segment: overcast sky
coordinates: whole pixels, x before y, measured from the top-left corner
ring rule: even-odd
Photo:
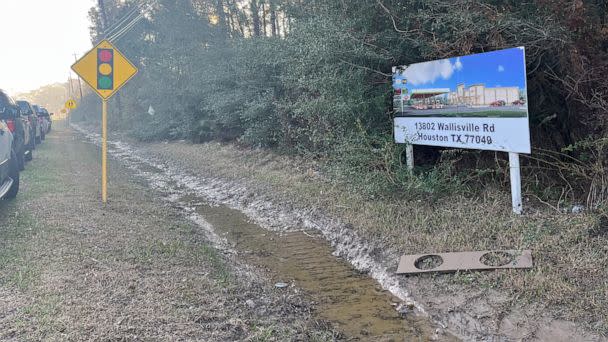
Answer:
[[[95,4],[95,0],[0,0],[0,88],[6,90],[13,95],[17,92],[21,92],[35,89],[41,86],[57,82],[65,82],[68,78],[70,67],[74,62],[74,53],[81,55],[92,47],[89,38],[89,31],[88,10]]]

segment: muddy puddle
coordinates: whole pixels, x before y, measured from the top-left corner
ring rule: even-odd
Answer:
[[[194,201],[190,197],[188,202],[214,227],[217,233],[227,239],[248,263],[266,269],[273,278],[272,283],[283,282],[303,290],[316,304],[316,313],[320,319],[332,322],[336,330],[342,333],[347,340],[400,341],[421,341],[438,340],[454,340],[445,336],[436,336],[435,331],[427,318],[410,314],[403,316],[397,312],[394,306],[400,300],[381,288],[377,282],[368,276],[360,274],[346,262],[334,256],[330,245],[315,233],[302,231],[279,233],[268,231],[253,223],[241,212],[222,206],[211,206]]]
[[[194,209],[212,228],[214,233],[227,240],[246,263],[265,269],[270,277],[269,283],[273,284],[282,282],[300,289],[316,304],[314,312],[318,318],[332,323],[334,327],[347,341],[457,341],[458,339],[441,331],[437,334],[435,327],[428,318],[412,313],[401,315],[394,306],[401,303],[400,299],[383,289],[379,283],[369,276],[358,272],[346,261],[333,255],[330,244],[315,231],[303,231],[275,232],[265,229],[254,223],[240,211],[223,206],[209,205],[205,199],[194,195],[191,186],[184,186],[184,181],[176,182],[176,178],[161,164],[157,165],[134,155],[131,149],[115,144],[111,150],[114,155],[122,160],[139,176],[149,181],[152,188],[165,192],[172,202]],[[278,287],[275,291],[286,291]],[[97,141],[95,137],[88,138]]]

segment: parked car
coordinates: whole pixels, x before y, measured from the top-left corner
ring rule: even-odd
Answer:
[[[46,128],[45,135],[49,133],[51,131],[52,121],[50,116],[52,115],[46,108],[42,107],[40,107],[41,113],[40,111],[39,116],[43,116],[42,117],[45,122]]]
[[[13,136],[4,118],[6,118],[9,111],[6,107],[0,106],[0,199],[10,199],[16,197],[19,190],[19,168],[15,151],[13,149]]]
[[[30,133],[31,131],[29,121],[27,117],[21,115],[21,111],[19,107],[10,96],[7,95],[4,91],[0,90],[0,107],[4,107],[4,120],[13,136],[13,150],[15,151],[19,168],[22,171],[25,167],[25,160],[31,158],[27,156],[31,154],[32,150],[31,149]]]
[[[35,141],[40,144],[45,138],[45,137],[48,127],[47,121],[44,119],[43,115],[43,111],[41,107],[37,105],[33,105],[33,108],[36,113],[39,127],[40,127],[41,134],[40,135],[39,140]]]
[[[40,141],[42,133],[40,125],[38,121],[38,117],[32,105],[27,101],[21,100],[16,102],[19,106],[23,115],[27,116],[28,120],[30,124],[31,132],[31,150],[34,150],[36,147],[36,141]]]
[[[498,100],[496,101],[495,101],[491,103],[490,102],[490,106],[495,107],[505,106],[506,104],[504,100]]]
[[[524,101],[520,99],[521,100],[517,100],[513,102],[512,101],[512,105],[524,105],[525,103],[525,101]]]

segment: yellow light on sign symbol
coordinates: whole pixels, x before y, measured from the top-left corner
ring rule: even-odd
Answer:
[[[110,75],[112,71],[112,67],[108,64],[106,63],[99,65],[99,72],[104,75]]]

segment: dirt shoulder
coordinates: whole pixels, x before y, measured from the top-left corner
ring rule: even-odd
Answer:
[[[294,220],[320,228],[333,224],[335,234],[326,235],[340,254],[360,268],[373,271],[379,267],[388,274],[394,272],[400,254],[501,249],[533,249],[535,268],[528,271],[514,270],[400,277],[397,287],[391,287],[391,291],[401,291],[414,298],[428,314],[465,339],[583,341],[605,340],[608,329],[605,313],[608,308],[608,268],[608,240],[604,220],[590,213],[569,214],[542,207],[533,208],[523,218],[511,215],[509,194],[490,188],[478,197],[447,196],[433,203],[413,202],[367,198],[346,186],[335,183],[318,173],[313,163],[283,156],[264,150],[241,149],[231,145],[212,143],[194,145],[184,142],[136,144],[139,151],[205,179],[214,191],[225,193],[221,200],[240,204],[246,213],[261,220],[291,215]],[[345,240],[352,233],[364,241],[364,247]]]
[[[311,305],[290,289],[278,290],[262,276],[250,271],[230,254],[224,254],[211,247],[199,227],[187,220],[116,163],[111,164],[110,202],[105,208],[100,204],[98,151],[95,147],[75,139],[71,132],[55,124],[54,130],[36,152],[35,158],[22,175],[22,189],[17,201],[0,202],[0,340],[200,340],[204,341],[245,340],[332,340],[334,335],[323,323],[313,320],[310,315]]]

